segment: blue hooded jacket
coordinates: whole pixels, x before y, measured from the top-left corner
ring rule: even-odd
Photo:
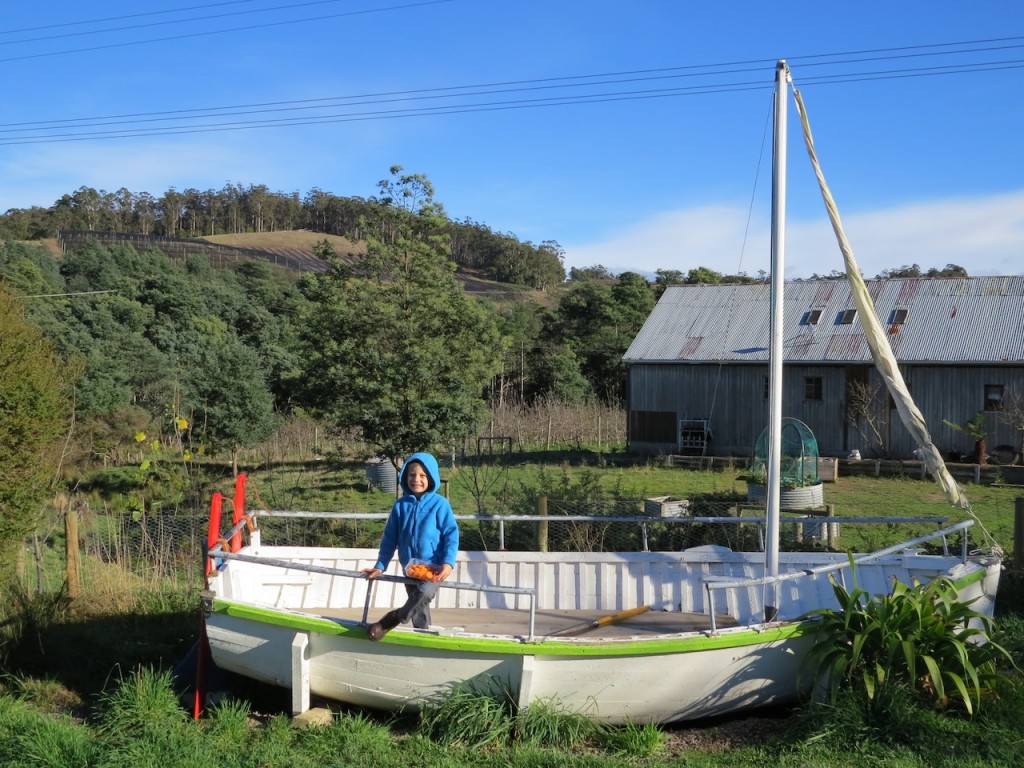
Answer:
[[[375,568],[386,570],[396,551],[403,570],[413,558],[437,564],[446,563],[454,567],[459,544],[459,529],[451,506],[448,500],[436,492],[440,485],[439,463],[431,453],[419,452],[410,456],[403,465],[398,481],[405,494],[395,501],[386,523]],[[409,489],[406,483],[406,472],[412,462],[418,462],[423,465],[429,478],[428,489],[417,498]]]

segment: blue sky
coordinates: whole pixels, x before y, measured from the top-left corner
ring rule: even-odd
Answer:
[[[272,191],[371,196],[392,165],[428,176],[451,218],[473,220],[531,242],[557,241],[564,250],[566,267],[601,264],[615,272],[709,267],[728,274],[768,270],[769,118],[775,59],[786,58],[806,101],[820,157],[864,274],[915,263],[925,269],[959,263],[972,275],[1021,274],[1024,262],[1024,7],[1019,0],[825,3],[556,0],[239,0],[201,4],[196,0],[74,2],[12,3],[0,22],[0,68],[5,86],[0,131],[0,210],[47,205],[82,186],[160,195],[169,188],[219,189],[229,184],[266,184]],[[807,277],[842,267],[798,133],[792,130],[786,276]]]

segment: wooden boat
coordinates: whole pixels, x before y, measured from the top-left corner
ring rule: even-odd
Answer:
[[[234,497],[233,526],[222,535],[220,496],[211,503],[206,634],[213,660],[219,668],[291,689],[293,711],[305,712],[314,696],[384,710],[416,709],[463,685],[505,693],[522,708],[538,701],[614,724],[689,720],[790,701],[807,692],[811,676],[800,665],[812,642],[810,609],[837,607],[829,578],[852,581],[873,594],[888,594],[895,578],[907,584],[947,576],[976,611],[992,616],[1001,565],[998,554],[972,554],[967,547],[969,519],[869,554],[853,555],[857,571],[851,576],[849,555],[841,552],[779,552],[778,454],[768,462],[769,490],[764,518],[743,520],[767,529],[766,551],[736,551],[712,544],[678,551],[590,552],[464,551],[437,597],[429,629],[396,628],[377,644],[368,640],[366,624],[405,601],[402,576],[396,572],[368,583],[360,570],[375,563],[377,550],[264,545],[260,523],[286,513],[246,509],[243,477]],[[773,354],[771,422],[778,429],[781,354]],[[959,553],[928,554],[922,547],[930,539],[946,544],[953,535],[962,541]],[[679,516],[674,525],[737,525],[737,517],[706,518]],[[777,235],[772,274],[781,275],[781,235]],[[776,137],[785,115],[784,95],[777,99]],[[785,63],[779,63],[778,90],[784,92]],[[781,332],[773,324],[773,353],[781,344]],[[944,467],[930,465],[933,476],[943,482]]]
[[[712,545],[675,552],[463,552],[437,600],[429,630],[398,627],[377,644],[368,641],[366,623],[405,601],[400,575],[380,578],[370,587],[359,572],[376,561],[376,549],[261,546],[259,527],[253,527],[248,544],[233,552],[210,549],[223,562],[210,573],[210,604],[205,626],[214,662],[222,669],[291,689],[293,712],[308,710],[312,696],[384,710],[399,710],[438,700],[457,685],[468,684],[481,691],[506,692],[521,707],[540,701],[612,723],[667,722],[704,717],[793,700],[809,685],[800,662],[809,645],[808,625],[799,618],[808,610],[833,603],[828,577],[849,565],[843,553],[781,553],[777,616],[765,622],[764,552],[736,552]],[[894,577],[908,583],[948,574],[977,611],[991,613],[1000,568],[998,559],[926,554],[910,545],[859,559],[857,583],[874,593],[887,593]],[[248,512],[241,526],[257,525],[268,512]],[[940,539],[968,527],[969,521],[933,533]],[[715,524],[715,519],[690,518],[688,524]]]

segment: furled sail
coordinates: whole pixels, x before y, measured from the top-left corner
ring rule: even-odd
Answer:
[[[933,443],[924,419],[909,393],[888,340],[879,320],[850,245],[846,237],[836,204],[827,185],[817,157],[806,111],[799,90],[793,88],[794,98],[801,121],[804,139],[825,204],[844,259],[846,271],[863,329],[875,363],[895,404],[901,420],[914,439],[930,473],[942,487],[950,504],[969,510],[969,503],[956,482],[947,469],[939,451]]]

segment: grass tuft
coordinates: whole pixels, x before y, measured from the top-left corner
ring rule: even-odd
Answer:
[[[589,717],[585,713],[569,711],[553,700],[535,702],[519,712],[515,721],[515,734],[519,743],[568,750],[595,743],[604,739],[607,727]]]
[[[666,735],[656,724],[650,723],[642,725],[630,723],[621,728],[607,730],[604,735],[604,747],[616,755],[635,759],[655,757],[663,752],[666,746]]]
[[[512,738],[515,715],[515,703],[508,688],[493,680],[486,680],[482,682],[469,682],[455,687],[440,702],[424,705],[421,711],[421,731],[427,737],[443,745],[477,749],[494,748],[506,746]]]
[[[9,696],[0,696],[0,765],[11,766],[31,766],[35,768],[68,768],[74,766],[88,766],[98,764],[99,751],[96,744],[87,729],[66,717],[42,716],[32,705]]]

